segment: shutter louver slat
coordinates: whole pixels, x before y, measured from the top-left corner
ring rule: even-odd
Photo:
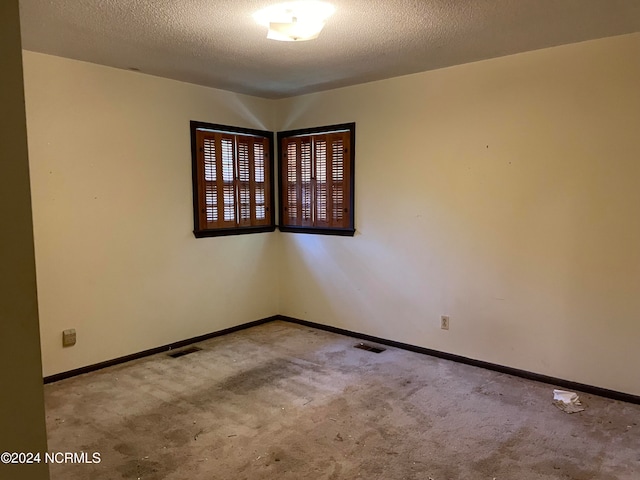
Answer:
[[[256,220],[263,220],[266,218],[265,197],[265,191],[264,186],[257,186],[255,191],[256,205]]]
[[[254,224],[265,224],[267,221],[267,212],[266,203],[267,199],[266,186],[266,177],[265,173],[266,169],[266,146],[263,141],[255,140],[253,147],[253,170],[254,174],[253,187],[253,203],[255,207]]]
[[[286,201],[288,216],[287,214],[289,224],[295,224],[298,217],[298,210],[297,179],[298,163],[297,142],[293,142],[287,145],[287,203]]]
[[[204,175],[205,181],[210,182],[215,182],[217,172],[215,151],[216,153],[215,144],[215,140],[212,138],[205,138],[203,143],[204,163]]]
[[[217,176],[216,177],[217,220],[215,224],[209,225],[212,227],[224,227],[224,208],[223,193],[224,181],[222,173],[223,169],[222,156],[222,136],[217,132],[214,137],[215,141],[216,155],[215,159]]]
[[[234,155],[233,140],[226,138],[222,138],[222,165],[223,181],[226,183],[232,183],[234,178]]]
[[[316,139],[315,144],[316,183],[316,222],[319,223],[326,224],[328,220],[328,210],[327,205],[328,197],[327,168],[328,170],[327,159],[327,145],[326,140],[322,139],[322,140]]]
[[[213,183],[207,183],[205,193],[206,223],[216,223],[218,219],[217,198],[217,186]]]
[[[235,220],[235,198],[233,185],[224,185],[224,221],[231,221]]]
[[[331,141],[331,150],[332,156],[331,160],[332,168],[332,193],[331,197],[332,203],[331,222],[332,226],[341,226],[343,222],[344,200],[343,184],[344,176],[344,147],[342,139],[338,138]]]
[[[235,182],[234,140],[233,136],[223,136],[221,140],[222,178],[223,176],[223,218],[224,222],[232,223],[234,227],[236,223],[236,213]]]
[[[240,215],[239,219],[241,224],[246,222],[250,223],[251,217],[251,199],[250,186],[242,184],[239,187],[240,209]]]
[[[249,147],[248,143],[241,142],[243,143],[238,143],[238,177],[241,182],[249,182],[250,178],[249,153]]]
[[[215,138],[204,138],[203,143],[203,156],[205,187],[205,215],[207,224],[216,224],[218,220],[217,197],[217,172],[216,157]]]
[[[258,183],[265,183],[265,166],[264,149],[264,145],[260,143],[254,143],[255,180]]]
[[[242,226],[247,226],[251,225],[251,201],[250,174],[249,141],[248,139],[237,139],[237,147],[238,193],[238,202],[239,206],[238,211],[239,216],[238,220],[238,224]]]
[[[332,141],[332,177],[334,181],[342,181],[344,178],[344,148],[343,141],[341,138]]]
[[[301,140],[300,166],[301,204],[301,219],[303,224],[312,224],[312,187],[311,183],[312,161],[312,151],[310,139]]]

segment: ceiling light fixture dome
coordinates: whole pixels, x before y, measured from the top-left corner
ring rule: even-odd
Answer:
[[[257,12],[253,16],[257,23],[268,27],[267,39],[283,41],[304,41],[314,39],[318,37],[325,24],[326,19],[334,13],[335,9],[332,5],[326,2],[314,0],[303,0],[283,3],[267,7]]]

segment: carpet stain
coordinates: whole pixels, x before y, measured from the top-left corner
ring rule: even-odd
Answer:
[[[551,404],[553,387],[389,347],[379,355],[353,348],[355,339],[277,321],[198,343],[203,349],[198,354],[174,359],[159,355],[44,386],[50,449],[54,451],[101,451],[100,465],[50,465],[51,480],[272,480],[322,480],[343,479],[402,480],[514,479],[523,480],[639,480],[640,406],[588,396],[584,413],[565,415]]]

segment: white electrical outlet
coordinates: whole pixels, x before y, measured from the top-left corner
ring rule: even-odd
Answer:
[[[441,318],[441,329],[448,330],[449,330],[449,326],[450,322],[449,316],[445,315],[442,315]]]

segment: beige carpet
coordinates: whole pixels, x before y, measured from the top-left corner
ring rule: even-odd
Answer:
[[[353,348],[360,340],[278,321],[199,343],[201,351],[177,358],[161,354],[45,386],[49,451],[100,453],[100,463],[73,463],[50,465],[52,480],[144,479],[197,480],[267,479],[494,480],[640,480],[640,406],[580,393],[587,410],[569,415],[552,405],[552,386],[388,347],[382,354]]]

